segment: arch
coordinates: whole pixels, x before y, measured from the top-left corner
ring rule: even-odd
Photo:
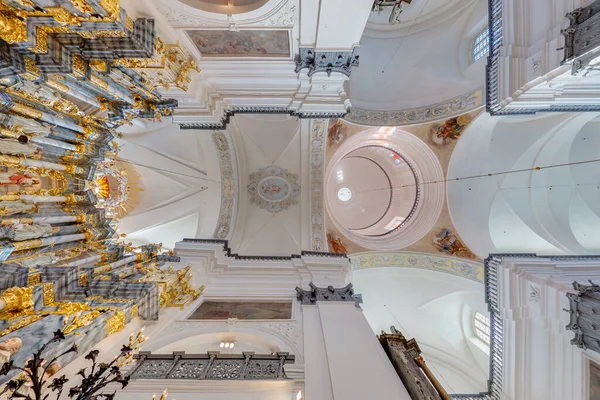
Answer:
[[[199,10],[217,14],[224,14],[229,15],[247,13],[258,9],[271,0],[236,0],[231,2],[227,2],[216,0],[177,0],[182,3]]]
[[[412,268],[436,271],[453,275],[483,283],[484,275],[484,268],[482,263],[475,261],[442,255],[436,255],[429,253],[404,251],[400,252],[369,252],[355,253],[350,256],[352,270],[355,271],[372,268]]]
[[[167,331],[165,335],[155,340],[150,341],[144,346],[144,350],[149,351],[157,351],[164,348],[173,343],[179,342],[187,338],[210,334],[227,333],[241,333],[253,335],[273,345],[278,351],[287,352],[296,356],[296,364],[304,364],[302,342],[302,338],[300,332],[301,328],[296,321],[290,322],[237,322],[235,323],[217,322],[179,321],[174,324],[176,332],[170,333]]]
[[[347,90],[352,106],[346,120],[365,125],[410,125],[449,118],[476,109],[484,104],[482,88],[485,64],[465,62],[466,56],[465,48],[466,36],[487,17],[487,7],[480,2],[468,0],[434,1],[414,1],[405,7],[401,15],[402,23],[390,26],[385,15],[371,14],[361,40],[360,53],[361,66],[352,72]]]
[[[447,196],[449,213],[459,235],[473,252],[483,258],[492,253],[589,254],[599,251],[599,235],[593,227],[599,227],[600,175],[596,164],[585,162],[600,158],[596,137],[592,133],[600,120],[597,113],[556,113],[547,115],[515,117],[494,117],[483,113],[466,129],[454,150],[448,168]],[[460,179],[470,176],[481,176],[473,179]]]
[[[355,291],[361,294],[364,300],[362,307],[365,316],[374,332],[387,331],[392,324],[403,333],[408,339],[413,338],[418,342],[425,360],[445,388],[452,393],[475,393],[486,389],[488,374],[488,357],[484,354],[474,354],[468,335],[464,328],[465,307],[484,313],[486,309],[483,285],[470,279],[437,271],[418,268],[374,267],[353,271],[353,283]]]

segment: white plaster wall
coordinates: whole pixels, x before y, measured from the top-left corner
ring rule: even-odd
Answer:
[[[302,306],[304,334],[305,360],[306,364],[312,366],[305,371],[305,380],[310,383],[305,387],[306,399],[334,400],[334,396],[332,386],[330,372],[330,366],[327,359],[325,343],[318,308],[314,306]]]

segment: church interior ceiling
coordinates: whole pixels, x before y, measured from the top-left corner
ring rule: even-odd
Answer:
[[[418,138],[432,150],[439,161],[445,177],[452,152],[461,134],[482,111],[478,110],[441,121],[399,128],[387,127],[378,128],[378,133],[385,141],[385,135],[394,134],[396,129],[408,132]],[[471,252],[458,235],[451,219],[444,195],[444,203],[441,213],[431,228],[420,240],[405,247],[394,248],[388,251],[398,251],[419,252],[456,257],[468,260],[481,261],[476,255]],[[325,161],[329,165],[334,154],[346,140],[365,131],[365,127],[349,123],[341,119],[331,119],[329,123],[327,134],[327,147]],[[364,247],[344,235],[332,220],[332,216],[328,209],[326,217],[326,227],[329,250],[333,252],[339,252],[351,254],[367,252],[380,249]],[[365,188],[356,188],[356,192],[365,192],[366,201],[361,207],[372,204],[374,194],[384,191],[391,196],[403,190],[407,190],[415,185],[415,181],[399,183],[395,188],[386,184],[372,187],[372,182],[356,182],[360,185],[365,184]],[[396,168],[406,161],[390,147],[382,157],[376,161],[392,165]],[[344,166],[337,168],[332,166],[336,179],[341,182],[340,187],[346,187],[343,177]],[[393,222],[392,214],[398,208],[384,212],[388,222]],[[445,187],[444,181],[430,184]],[[343,211],[346,207],[344,202],[338,202],[344,206]],[[393,223],[387,229],[393,229]]]
[[[465,246],[456,231],[446,205],[443,179],[456,142],[479,112],[484,93],[469,75],[458,81],[459,69],[437,82],[446,90],[419,103],[403,102],[383,107],[363,96],[361,109],[349,105],[364,83],[351,74],[361,65],[353,47],[360,39],[343,30],[355,29],[342,21],[328,31],[346,50],[317,52],[300,46],[300,13],[294,0],[232,1],[229,5],[246,11],[227,15],[211,12],[220,2],[165,1],[100,0],[0,0],[0,45],[0,258],[5,273],[1,278],[0,343],[15,345],[0,355],[20,364],[58,329],[64,330],[67,339],[51,349],[54,355],[77,343],[84,352],[107,337],[122,331],[135,319],[155,320],[165,307],[186,308],[204,293],[203,276],[182,265],[174,244],[185,237],[221,240],[228,246],[224,260],[236,259],[230,252],[258,259],[263,256],[290,264],[292,269],[303,251],[353,254],[351,263],[344,257],[316,255],[330,258],[367,282],[372,271],[395,265],[394,280],[410,275],[423,280],[440,271],[458,282],[451,293],[476,292],[468,301],[479,302],[483,279],[482,261]],[[412,187],[393,209],[403,211],[386,222],[380,219],[364,229],[365,237],[400,231],[415,211],[430,215],[413,241],[404,237],[396,246],[372,247],[346,236],[330,211],[326,172],[335,169],[336,152],[369,129],[384,138],[402,130],[409,144],[428,156],[433,166],[423,176],[419,163],[409,163],[402,149],[385,145],[352,149],[353,159],[381,157]],[[296,302],[240,300],[204,301],[184,318],[185,322],[205,321],[258,320],[264,327],[297,318]],[[477,19],[480,11],[463,0],[453,2],[466,10],[460,22],[443,18],[455,31],[464,20]],[[413,68],[436,74],[432,59],[423,56]],[[184,345],[204,350],[218,342],[217,335],[202,340]],[[419,192],[419,179],[435,176],[434,191]],[[361,188],[335,191],[340,201],[351,201]],[[435,206],[414,211],[419,197],[430,196]],[[248,337],[251,349],[280,351]],[[390,208],[384,196],[379,198],[386,215]],[[386,169],[382,175],[373,184],[385,183]],[[162,349],[178,350],[173,342]],[[0,384],[17,375],[13,370]],[[375,66],[388,61],[372,58]],[[296,337],[296,348],[302,348],[302,340]]]
[[[140,206],[141,177],[135,169],[119,158],[118,128],[135,120],[158,122],[171,115],[178,101],[161,96],[158,88],[176,87],[185,91],[191,71],[199,71],[194,60],[176,44],[166,44],[156,35],[153,19],[145,18],[131,19],[117,1],[85,2],[46,2],[42,8],[30,1],[5,1],[0,4],[0,154],[0,212],[2,216],[0,250],[3,272],[1,281],[3,309],[0,313],[0,337],[15,344],[10,352],[2,355],[22,365],[30,354],[52,338],[52,332],[62,329],[65,339],[49,350],[49,356],[57,355],[76,343],[84,353],[104,338],[121,331],[135,318],[157,320],[160,308],[171,306],[183,307],[198,297],[204,288],[192,288],[190,267],[175,269],[167,263],[179,260],[163,250],[160,243],[131,244],[118,233],[118,221]],[[1,378],[3,383],[19,374],[16,369]],[[71,354],[61,359],[62,364],[70,362],[76,355]]]

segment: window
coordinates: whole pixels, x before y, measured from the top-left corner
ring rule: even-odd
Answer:
[[[473,42],[472,51],[472,55],[474,63],[475,62],[489,53],[489,27],[486,27],[483,31],[476,36]]]
[[[488,345],[490,345],[490,319],[482,314],[476,311],[474,318],[474,328],[476,336],[482,341]]]

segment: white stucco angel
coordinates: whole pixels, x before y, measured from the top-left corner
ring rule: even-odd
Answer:
[[[52,127],[45,123],[40,122],[36,120],[16,115],[11,118],[13,118],[13,129],[20,130],[25,133],[38,135],[41,136],[48,136],[52,131]]]
[[[60,228],[47,224],[43,224],[23,225],[16,225],[12,227],[14,231],[14,236],[10,238],[14,241],[22,241],[40,238],[49,236],[60,231]]]
[[[43,85],[37,84],[27,80],[23,80],[22,85],[18,88],[22,91],[26,93],[50,104],[52,104],[61,98],[60,94],[56,91],[50,88]]]
[[[16,201],[0,201],[0,215],[5,216],[18,214],[31,213],[37,212],[37,206],[33,204],[26,203],[20,200]]]
[[[47,265],[56,263],[59,259],[52,253],[48,254],[43,254],[33,258],[23,260],[18,262],[22,266],[28,268],[34,268],[40,265]]]
[[[17,140],[13,139],[0,139],[0,153],[10,155],[22,155],[26,157],[36,155],[41,153],[41,148],[30,142],[26,135],[21,135]]]

